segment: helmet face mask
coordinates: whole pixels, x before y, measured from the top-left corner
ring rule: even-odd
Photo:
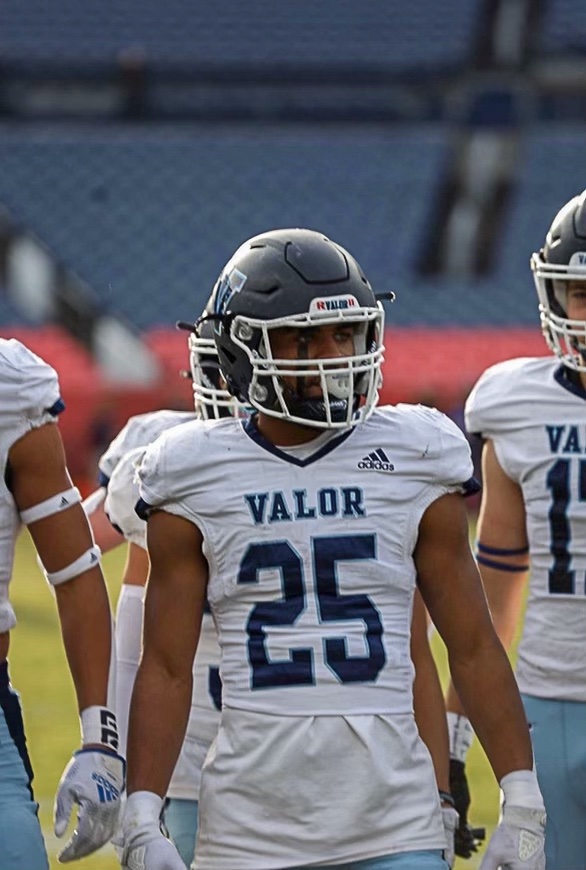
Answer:
[[[324,429],[347,428],[363,420],[372,412],[378,397],[384,348],[382,344],[385,313],[352,256],[318,232],[297,229],[273,231],[252,239],[240,247],[220,277],[212,296],[211,313],[221,366],[230,392],[265,415],[301,425]],[[278,356],[275,351],[277,331],[290,330],[301,336],[303,331],[336,333],[339,328],[352,337],[350,352],[328,357],[308,358],[305,354]]]
[[[239,402],[225,387],[220,369],[217,350],[213,336],[213,330],[210,323],[205,321],[195,327],[195,331],[191,332],[188,338],[190,368],[196,413],[203,419],[216,419],[233,416],[237,417],[245,415],[245,411]]]
[[[542,331],[549,347],[568,369],[586,373],[586,320],[571,319],[568,315],[568,287],[578,281],[586,287],[586,191],[568,202],[556,216],[547,235],[544,248],[531,256],[531,266],[539,301],[539,308]]]

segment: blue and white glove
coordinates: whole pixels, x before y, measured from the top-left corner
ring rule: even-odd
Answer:
[[[479,870],[545,870],[545,832],[546,816],[542,798],[534,771],[516,771],[505,776],[501,781],[504,802],[501,819],[490,840]]]
[[[139,791],[128,796],[124,814],[123,825],[124,847],[122,855],[122,870],[185,870],[185,866],[175,846],[161,831],[160,818],[163,807],[163,798],[153,792]]]
[[[63,836],[69,823],[74,804],[79,806],[76,825],[71,837],[58,856],[59,861],[64,863],[87,856],[108,842],[115,832],[120,808],[120,798],[124,787],[125,765],[123,758],[111,749],[88,748],[77,751],[66,767],[61,779],[55,800],[54,817],[54,830],[57,837]]]

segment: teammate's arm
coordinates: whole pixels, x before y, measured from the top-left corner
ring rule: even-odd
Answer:
[[[427,627],[427,615],[419,592],[416,589],[411,630],[411,655],[415,670],[413,689],[414,711],[419,732],[431,755],[442,808],[442,815],[448,848],[445,854],[446,861],[451,868],[454,862],[455,834],[458,818],[450,792],[449,777],[449,744],[443,694],[436,665],[430,648]]]
[[[198,528],[187,519],[158,510],[148,518],[147,539],[151,564],[145,600],[143,643],[143,652],[136,679],[131,703],[128,742],[128,798],[124,818],[125,846],[122,865],[130,868],[139,852],[145,868],[163,866],[179,870],[184,866],[175,848],[160,832],[159,816],[186,729],[192,699],[192,666],[197,647],[205,602],[208,568],[202,549],[202,536]]]
[[[521,613],[524,589],[527,579],[527,540],[524,503],[520,487],[506,475],[499,463],[493,442],[485,441],[482,454],[483,490],[477,531],[478,545],[478,563],[495,629],[506,650],[512,643]],[[466,756],[473,739],[473,731],[451,680],[447,689],[446,702],[450,733],[450,786],[460,817],[460,822],[456,836],[456,853],[468,858],[476,848],[474,832],[468,823],[468,812],[471,800],[466,772]]]
[[[92,705],[106,706],[111,647],[111,616],[106,588],[100,566],[92,567],[68,581],[54,586],[64,643],[73,679],[80,711]],[[10,485],[14,499],[21,512],[45,501],[56,494],[69,490],[73,486],[67,470],[60,432],[54,424],[47,424],[32,430],[14,444],[9,453]],[[46,572],[54,573],[73,563],[94,544],[86,517],[80,504],[76,504],[63,511],[52,514],[29,524],[29,530]]]
[[[492,870],[501,864],[515,866],[524,832],[531,834],[536,845],[526,868],[538,868],[543,855],[544,823],[543,801],[533,767],[533,757],[528,727],[516,682],[505,651],[494,629],[477,567],[469,547],[467,515],[462,497],[454,493],[439,498],[427,509],[420,523],[418,540],[414,556],[420,589],[431,616],[447,647],[450,669],[454,685],[503,791],[505,808],[502,820],[493,835],[482,865],[483,870]]]
[[[505,648],[509,649],[514,638],[521,614],[524,590],[528,575],[528,549],[525,508],[521,488],[505,474],[497,458],[493,442],[485,441],[482,455],[483,490],[477,530],[479,546],[478,558],[479,568],[496,632]],[[452,683],[448,688],[447,709],[459,714],[464,713]]]
[[[117,753],[118,744],[115,717],[107,707],[111,649],[111,616],[106,588],[86,516],[80,504],[74,503],[61,510],[45,506],[38,517],[29,519],[29,530],[49,579],[54,586],[63,641],[73,681],[82,723],[82,750],[74,754],[61,779],[55,803],[55,831],[59,837],[65,832],[74,803],[78,803],[80,808],[75,832],[60,854],[60,860],[69,861],[91,853],[109,840],[115,829],[119,807],[119,799],[124,783],[124,763]],[[51,423],[29,431],[10,448],[8,469],[10,486],[16,504],[21,514],[36,508],[72,489],[59,430]],[[108,801],[101,800],[101,783],[108,788]]]
[[[449,792],[449,753],[448,734],[444,708],[443,696],[436,665],[429,645],[425,607],[417,590],[415,594],[411,633],[411,655],[415,670],[413,689],[414,711],[419,732],[431,755],[434,767],[438,789],[446,793]]]
[[[427,510],[422,518],[415,555],[419,587],[430,614],[447,647],[451,674],[456,688],[496,775],[499,780],[513,769],[532,769],[532,751],[524,712],[514,676],[506,654],[494,630],[479,573],[469,546],[467,517],[463,498],[455,493],[438,498]],[[501,739],[505,731],[508,735],[507,742]]]

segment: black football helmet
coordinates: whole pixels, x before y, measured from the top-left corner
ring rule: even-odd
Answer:
[[[567,282],[577,280],[586,282],[586,191],[570,200],[556,215],[547,234],[543,248],[531,256],[531,266],[537,290],[542,329],[548,345],[567,367],[582,372],[586,372],[586,321],[571,320],[567,316],[566,304]]]
[[[383,355],[384,313],[358,263],[347,251],[318,232],[306,229],[272,230],[246,241],[235,253],[222,272],[214,288],[207,311],[214,325],[214,334],[221,369],[229,391],[242,403],[252,406],[267,415],[318,428],[346,428],[367,417],[376,405],[381,378],[380,371]],[[271,346],[271,331],[280,328],[313,328],[341,323],[355,325],[353,355],[327,359],[275,359]],[[319,374],[322,396],[313,399],[304,394],[304,378],[315,378]],[[298,389],[286,385],[294,376]]]

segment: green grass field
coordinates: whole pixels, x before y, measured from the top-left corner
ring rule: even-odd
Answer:
[[[37,566],[33,548],[26,532],[18,543],[15,573],[11,596],[20,622],[12,634],[10,657],[12,682],[22,696],[30,752],[35,772],[35,794],[40,803],[40,815],[50,857],[52,870],[62,867],[55,858],[60,844],[52,833],[52,801],[61,773],[79,739],[79,728],[74,695],[60,639],[54,599]],[[470,818],[475,825],[485,825],[489,833],[494,827],[498,809],[498,790],[485,757],[476,740],[470,754],[468,768],[473,803]],[[123,562],[123,552],[122,548],[104,557],[104,567],[114,608],[117,599]],[[75,863],[81,870],[114,870],[119,866],[112,848],[106,847],[98,853]],[[446,660],[443,645],[436,634],[433,643],[442,677],[446,675]],[[468,861],[456,860],[457,870],[476,870],[479,864],[479,855]]]

